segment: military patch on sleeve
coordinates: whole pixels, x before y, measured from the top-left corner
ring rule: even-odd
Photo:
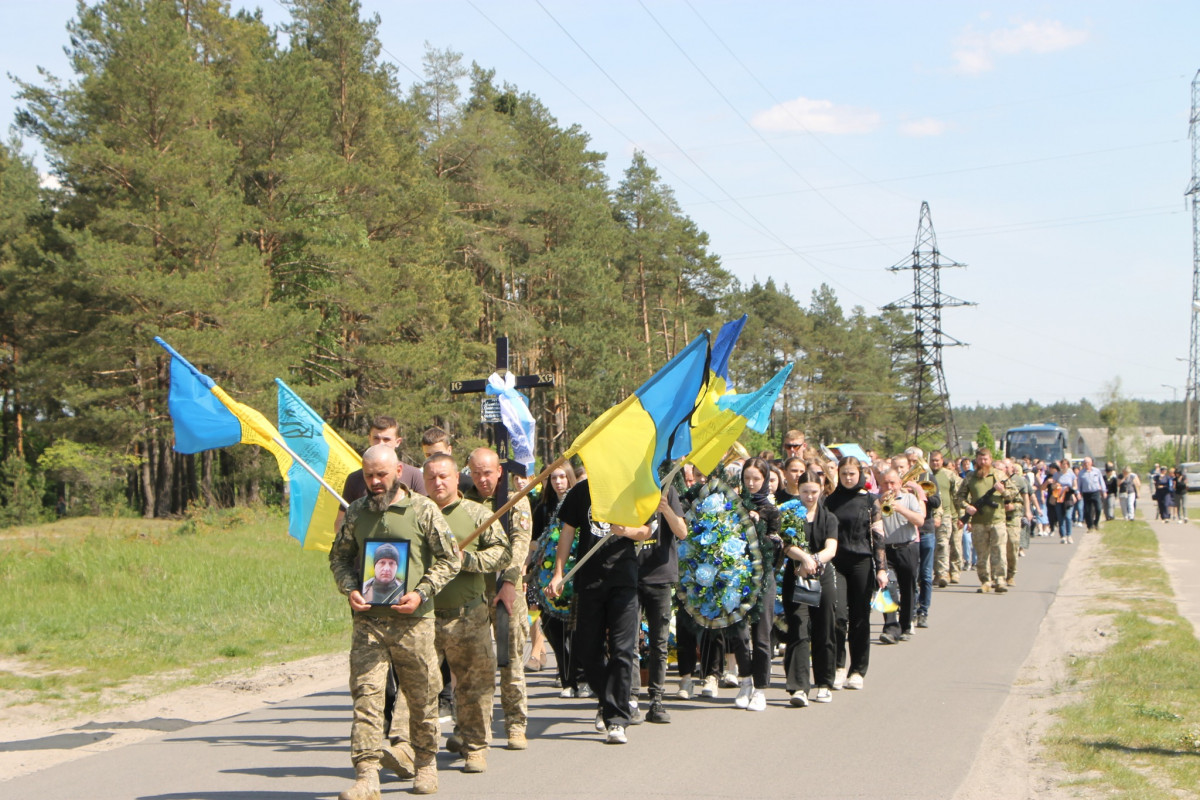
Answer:
[[[531,514],[527,511],[522,510],[515,515],[515,523],[517,528],[523,531],[531,530]]]

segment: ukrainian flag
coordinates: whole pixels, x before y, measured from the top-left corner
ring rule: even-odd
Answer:
[[[708,420],[716,416],[720,410],[716,401],[729,391],[728,363],[732,352],[747,321],[747,314],[740,318],[726,323],[722,326],[713,342],[708,381],[698,402],[697,407],[692,419],[693,427],[703,426]]]
[[[334,523],[341,504],[340,492],[349,474],[361,468],[361,457],[313,409],[281,380],[277,378],[278,394],[277,411],[279,431],[293,453],[323,479],[328,489],[297,461],[289,472],[290,488],[289,535],[301,542],[305,550],[329,551],[335,534]]]
[[[657,468],[665,461],[683,455],[692,449],[689,421],[708,376],[708,335],[706,331],[695,339],[623,402],[607,410],[577,437],[563,457],[579,454],[587,469],[593,516],[596,520],[633,527],[646,523],[657,508],[661,492]]]
[[[722,457],[747,426],[761,433],[767,428],[774,405],[794,365],[789,363],[757,391],[746,394],[727,394],[717,399],[718,412],[692,431],[693,450],[686,459],[692,463],[705,474],[711,473],[718,465]]]
[[[286,479],[294,460],[279,443],[281,439],[277,430],[260,412],[231,398],[207,376],[200,372],[158,336],[155,341],[171,355],[168,407],[174,426],[176,453],[191,454],[241,443],[258,445],[275,455],[282,478]]]

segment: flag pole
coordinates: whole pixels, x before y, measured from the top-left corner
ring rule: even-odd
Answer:
[[[271,439],[293,458],[295,462],[301,466],[329,492],[338,500],[343,509],[347,509],[349,504],[338,491],[337,491],[305,461],[287,445],[283,439],[272,434]]]
[[[612,537],[611,532],[595,545],[580,559],[576,563],[563,579],[564,584],[571,579],[588,559],[605,545]],[[667,496],[675,478],[687,461],[686,457],[677,463],[666,476],[662,483],[662,498]]]

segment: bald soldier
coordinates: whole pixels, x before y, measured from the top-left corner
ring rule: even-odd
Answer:
[[[423,465],[423,475],[429,496],[440,509],[451,529],[459,546],[462,569],[435,598],[436,649],[439,657],[444,657],[456,679],[454,691],[457,713],[457,729],[446,748],[465,757],[464,773],[480,773],[486,770],[486,754],[491,727],[496,665],[484,575],[507,567],[511,556],[510,542],[499,522],[495,522],[467,545],[461,545],[491,514],[489,509],[473,501],[464,499],[459,491],[457,464],[449,454],[435,452]]]
[[[380,800],[378,773],[383,755],[385,684],[389,667],[394,668],[401,696],[406,698],[415,771],[414,794],[429,794],[437,791],[436,751],[438,746],[437,693],[440,687],[432,599],[460,570],[460,560],[452,533],[439,508],[426,497],[413,493],[401,480],[401,463],[390,443],[371,446],[363,455],[363,475],[369,494],[351,503],[328,556],[338,590],[347,596],[353,620],[350,660],[350,687],[353,704],[351,755],[356,771],[356,783],[338,795],[341,800]],[[408,556],[404,580],[408,588],[395,605],[371,605],[361,593],[365,544],[370,539],[408,542]]]
[[[489,582],[488,598],[491,602],[493,626],[496,622],[495,607],[501,603],[510,615],[508,665],[501,668],[501,700],[505,718],[505,726],[509,750],[526,750],[527,706],[523,650],[529,634],[528,613],[523,582],[523,572],[530,545],[532,518],[527,498],[522,498],[510,511],[508,533],[511,546],[511,563]],[[478,448],[472,452],[468,460],[473,486],[466,494],[467,498],[482,503],[494,511],[497,506],[494,501],[498,486],[505,477],[497,453],[489,448]]]

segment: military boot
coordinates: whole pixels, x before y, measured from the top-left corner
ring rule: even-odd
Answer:
[[[404,742],[393,745],[383,745],[381,759],[382,766],[392,771],[402,780],[408,780],[414,778],[415,770],[413,762],[413,752],[411,746]]]
[[[413,794],[432,794],[438,792],[438,779],[436,763],[416,767],[416,775],[414,780],[413,789]]]
[[[360,763],[355,765],[357,778],[352,786],[338,795],[339,800],[381,800],[380,784],[378,778],[378,764]]]
[[[481,773],[487,770],[486,751],[482,749],[468,750],[465,755],[465,761],[464,772],[469,773]]]

